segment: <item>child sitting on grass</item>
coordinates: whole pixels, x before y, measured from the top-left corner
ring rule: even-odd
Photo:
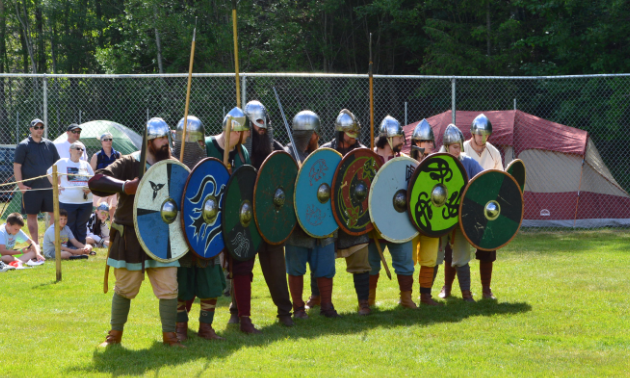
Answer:
[[[59,221],[61,245],[61,259],[87,259],[89,254],[93,254],[91,246],[80,243],[74,236],[67,224],[68,220],[68,212],[64,209],[59,209]],[[44,256],[51,259],[55,259],[55,229],[53,223],[46,231],[44,237],[44,244],[43,248],[44,252]],[[77,248],[72,248],[68,246],[68,242],[72,245]]]
[[[21,229],[25,224],[22,215],[18,213],[11,213],[7,218],[7,223],[0,226],[0,249],[1,261],[7,264],[17,260],[25,263],[31,260],[44,261],[45,259],[41,254],[37,243],[30,239]],[[13,248],[17,242],[28,242],[31,244],[29,246],[17,250]]]
[[[100,202],[95,212],[91,215],[87,225],[87,233],[86,244],[101,248],[109,246],[109,229],[107,226],[106,222],[109,216],[110,206],[105,202]]]

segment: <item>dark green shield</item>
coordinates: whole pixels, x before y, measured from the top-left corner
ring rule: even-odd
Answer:
[[[294,159],[287,153],[283,151],[275,151],[266,158],[259,170],[254,189],[254,219],[262,238],[268,243],[274,245],[280,245],[288,239],[296,224],[296,218],[294,204],[294,195],[295,185],[298,169]]]
[[[524,212],[523,195],[517,182],[511,175],[499,170],[486,170],[473,178],[463,192],[460,208],[460,226],[465,237],[474,247],[482,250],[493,251],[506,245],[514,238],[520,228]]]
[[[457,225],[461,195],[468,179],[464,166],[458,159],[447,153],[435,153],[425,158],[415,170],[409,184],[407,195],[408,214],[412,223],[422,234],[432,237],[437,237],[445,235]]]
[[[228,251],[233,258],[242,261],[249,260],[255,257],[262,240],[255,223],[253,213],[253,197],[254,187],[257,175],[254,167],[250,165],[244,165],[234,171],[227,184],[221,208],[223,212],[223,220],[222,225],[225,245]]]
[[[508,165],[505,171],[511,175],[516,180],[520,187],[522,192],[524,192],[524,188],[526,181],[526,169],[525,165],[523,161],[519,159],[515,159]]]

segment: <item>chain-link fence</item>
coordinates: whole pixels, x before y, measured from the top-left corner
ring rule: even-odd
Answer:
[[[606,226],[627,227],[630,223],[630,174],[628,142],[630,138],[630,75],[606,75],[550,77],[484,77],[374,76],[375,129],[387,113],[406,124],[443,113],[445,117],[453,118],[451,111],[519,111],[493,114],[501,122],[507,117],[506,124],[513,129],[510,141],[498,146],[507,161],[517,157],[523,159],[528,167],[528,181],[525,192],[526,210],[524,226],[548,229],[559,227],[597,227]],[[161,116],[173,127],[184,114],[187,75],[32,75],[0,74],[0,144],[7,145],[1,154],[0,180],[13,181],[10,147],[28,136],[29,120],[42,117],[47,123],[47,137],[52,140],[64,132],[68,124],[104,119],[117,122],[139,132],[149,117]],[[340,109],[349,108],[362,122],[362,142],[369,145],[369,85],[367,75],[275,74],[244,74],[240,76],[242,103],[255,99],[260,100],[268,109],[273,122],[275,138],[286,144],[288,139],[272,88],[276,87],[289,122],[298,111],[308,109],[315,111],[322,120],[324,141],[334,138],[333,123]],[[223,115],[236,105],[234,74],[194,74],[189,112],[203,120],[208,135],[220,133]],[[584,140],[583,149],[565,147],[577,143],[575,138]],[[531,142],[535,138],[547,140],[545,149]],[[470,126],[456,122],[464,130]],[[563,128],[544,120],[568,126]]]

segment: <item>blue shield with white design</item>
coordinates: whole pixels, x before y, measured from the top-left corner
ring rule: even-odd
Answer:
[[[134,227],[140,244],[146,253],[155,260],[162,262],[171,262],[177,260],[185,255],[189,249],[184,239],[181,223],[181,201],[184,187],[190,171],[186,166],[176,160],[163,160],[150,167],[143,177],[138,186],[134,201]]]
[[[334,149],[326,148],[319,148],[307,157],[300,168],[296,181],[294,199],[296,215],[299,224],[306,234],[315,238],[324,238],[329,236],[337,230],[338,226],[333,215],[331,203],[331,188],[334,174],[342,158],[341,154]]]
[[[203,259],[208,259],[217,256],[225,247],[221,225],[222,221],[222,212],[221,205],[226,186],[230,176],[228,170],[220,160],[213,158],[207,158],[200,161],[193,169],[188,178],[184,191],[184,195],[182,199],[182,214],[181,221],[185,239],[192,252]]]

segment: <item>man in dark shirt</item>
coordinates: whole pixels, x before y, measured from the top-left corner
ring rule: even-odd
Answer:
[[[53,218],[53,200],[52,187],[49,180],[45,177],[23,183],[18,181],[25,180],[39,176],[46,175],[47,169],[60,159],[57,149],[51,141],[43,137],[45,125],[41,119],[34,119],[30,124],[30,136],[19,143],[16,147],[14,161],[14,175],[22,195],[22,211],[27,214],[27,224],[32,240],[39,244],[37,216],[41,212],[49,212],[51,221]]]

